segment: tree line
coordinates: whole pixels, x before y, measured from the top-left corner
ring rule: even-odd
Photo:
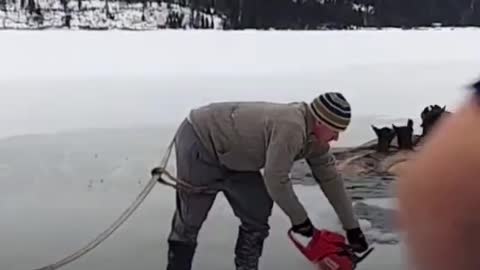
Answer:
[[[239,29],[249,28],[262,29],[274,28],[279,29],[306,29],[368,27],[397,27],[408,28],[437,25],[448,26],[480,26],[480,0],[350,0],[182,0],[192,7],[212,9],[228,17],[226,28]]]
[[[108,2],[121,1],[129,3],[139,3],[163,2],[179,4],[204,13],[221,15],[225,18],[224,29],[245,29],[249,28],[260,29],[341,29],[363,27],[395,27],[410,28],[436,25],[447,26],[480,26],[480,0],[346,0],[104,0]],[[0,9],[10,2],[20,1],[22,6],[28,9],[33,13],[36,9],[39,12],[34,0],[0,0]],[[66,6],[68,0],[59,0]],[[80,9],[82,0],[77,0]],[[205,21],[206,28],[211,28]]]

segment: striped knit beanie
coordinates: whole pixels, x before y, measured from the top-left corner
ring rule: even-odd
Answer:
[[[350,123],[351,115],[351,109],[350,105],[343,95],[337,92],[328,92],[322,94],[318,97],[313,100],[309,105],[309,107],[314,116],[317,120],[333,130],[341,132],[345,130]]]

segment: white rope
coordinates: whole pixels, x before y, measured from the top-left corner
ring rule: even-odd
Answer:
[[[34,269],[36,270],[55,270],[64,266],[76,260],[84,255],[96,247],[104,241],[126,221],[140,205],[144,200],[153,188],[159,179],[161,175],[159,174],[152,174],[152,177],[140,194],[138,195],[136,199],[121,215],[114,223],[98,236],[84,247],[76,252],[55,263],[39,268]],[[174,143],[174,138],[168,147],[166,152],[160,164],[160,168],[165,171],[171,154]]]

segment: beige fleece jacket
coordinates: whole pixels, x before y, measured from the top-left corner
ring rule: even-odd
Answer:
[[[191,122],[201,141],[209,152],[219,160],[224,166],[233,170],[246,171],[256,171],[264,169],[264,178],[267,189],[273,200],[289,218],[293,225],[304,222],[308,216],[305,209],[296,195],[289,177],[293,162],[304,158],[309,165],[315,178],[340,219],[345,229],[358,227],[358,222],[352,210],[352,202],[345,190],[343,179],[336,169],[334,156],[330,154],[328,145],[322,145],[318,143],[313,135],[314,119],[310,112],[306,103],[292,103],[286,104],[262,102],[222,102],[211,104],[192,110],[189,116]]]

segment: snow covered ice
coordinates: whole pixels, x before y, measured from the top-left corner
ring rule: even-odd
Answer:
[[[442,29],[414,31],[387,30],[383,31],[279,32],[215,32],[211,31],[101,32],[65,31],[23,32],[5,31],[0,33],[2,57],[0,69],[0,180],[2,184],[0,200],[0,269],[27,270],[54,262],[79,249],[113,222],[134,199],[146,183],[150,169],[158,162],[173,133],[176,124],[183,118],[190,107],[218,100],[270,100],[274,101],[311,100],[319,91],[335,89],[345,92],[352,102],[354,119],[351,128],[339,142],[337,146],[356,145],[374,137],[369,124],[388,123],[395,119],[418,118],[419,109],[431,103],[445,104],[452,110],[463,97],[462,87],[479,75],[480,61],[478,29]],[[166,241],[174,204],[174,191],[159,184],[135,214],[110,238],[90,253],[62,269],[143,270],[164,269],[166,262]],[[195,269],[233,269],[233,252],[238,222],[223,197],[219,197],[200,234],[200,244],[194,265]],[[276,207],[271,220],[272,229],[261,263],[265,270],[312,269],[285,236],[289,225],[284,215]],[[331,208],[318,187],[297,185],[296,189],[317,226],[339,231],[340,226]],[[408,269],[402,244],[376,244],[376,250],[358,269],[363,270]],[[378,230],[374,221],[362,220],[361,224],[370,239],[384,243],[401,238],[395,233]],[[362,202],[372,207],[394,210],[396,203],[388,198],[366,200]]]

